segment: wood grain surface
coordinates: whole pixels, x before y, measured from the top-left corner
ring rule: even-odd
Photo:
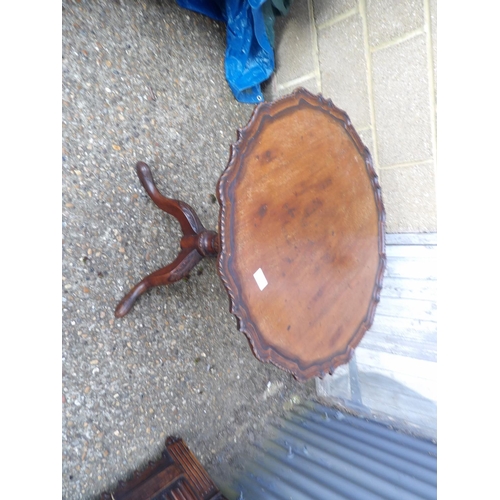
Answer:
[[[219,272],[229,294],[232,312],[238,318],[240,330],[246,334],[256,357],[262,361],[271,362],[302,380],[315,376],[322,376],[347,361],[371,323],[379,297],[385,262],[384,233],[385,214],[378,182],[369,153],[350,123],[348,116],[329,101],[300,89],[283,99],[257,106],[246,128],[238,132],[238,142],[232,146],[230,161],[218,184],[218,195],[221,206]]]
[[[120,481],[117,487],[112,493],[108,492],[101,493],[101,500],[226,500],[193,453],[189,449],[182,439],[171,436],[167,438],[161,458],[155,462],[150,462],[144,470],[136,470],[131,478],[126,482]]]

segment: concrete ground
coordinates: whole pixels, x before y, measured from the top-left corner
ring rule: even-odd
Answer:
[[[124,293],[144,275],[170,262],[179,250],[179,223],[153,206],[133,170],[138,159],[150,164],[160,190],[166,195],[181,199],[193,206],[207,228],[217,229],[218,206],[214,198],[216,183],[227,163],[230,144],[236,141],[236,129],[245,125],[254,107],[236,103],[224,78],[225,26],[180,8],[173,2],[63,1],[63,289],[62,404],[63,422],[62,490],[64,499],[90,499],[111,488],[137,468],[158,457],[168,434],[182,436],[209,472],[216,475],[219,464],[228,465],[243,447],[262,433],[268,419],[278,415],[294,403],[314,395],[314,381],[301,385],[285,372],[256,360],[229,310],[229,302],[213,260],[200,263],[189,280],[155,290],[140,299],[130,314],[121,320],[114,320],[114,308]]]
[[[228,308],[228,299],[213,261],[203,261],[185,282],[158,289],[142,297],[130,314],[121,320],[114,320],[114,308],[125,292],[146,274],[170,262],[177,254],[180,231],[177,222],[157,209],[144,192],[133,168],[138,159],[149,163],[162,193],[193,205],[206,228],[217,228],[218,206],[214,198],[216,183],[228,160],[230,144],[236,140],[236,129],[245,125],[254,107],[235,102],[224,78],[225,25],[177,7],[175,0],[134,2],[122,0],[63,1],[63,390],[63,499],[93,499],[149,460],[157,459],[167,435],[181,435],[214,478],[237,461],[242,450],[262,434],[268,422],[299,401],[315,396],[314,381],[301,385],[284,372],[256,360]],[[435,175],[435,125],[436,3],[432,0],[418,2],[295,0],[288,16],[278,21],[276,29],[277,71],[265,87],[266,98],[282,95],[300,85],[328,97],[348,114],[373,156],[381,182],[387,216],[387,232],[436,232]]]

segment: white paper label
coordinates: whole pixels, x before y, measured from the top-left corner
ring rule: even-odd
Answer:
[[[268,285],[268,282],[261,268],[259,268],[254,274],[253,276],[258,286],[261,291]]]

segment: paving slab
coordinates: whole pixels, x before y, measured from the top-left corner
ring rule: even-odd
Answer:
[[[388,232],[437,232],[437,216],[435,186],[434,164],[431,162],[399,168],[380,170],[380,180],[387,217],[386,224]]]
[[[424,4],[422,0],[410,0],[402,2],[397,0],[367,0],[367,16],[369,39],[370,46],[374,47],[388,42],[418,29],[423,29],[424,23]]]
[[[277,84],[283,84],[309,73],[315,71],[313,55],[314,42],[313,38],[312,25],[308,0],[297,0],[293,2],[287,15],[283,17],[277,17],[275,25],[275,52]]]
[[[422,34],[389,47],[377,51],[372,54],[374,107],[378,144],[378,163],[381,167],[410,162],[419,162],[433,159],[431,116],[426,37]]]
[[[336,106],[344,110],[349,116],[355,128],[363,128],[371,124],[367,79],[367,71],[362,19],[359,15],[355,14],[332,25],[319,31],[318,36],[319,56],[323,94],[332,100]]]

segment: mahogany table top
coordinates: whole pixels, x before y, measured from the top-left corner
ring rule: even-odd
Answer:
[[[239,329],[245,333],[256,357],[262,361],[271,362],[302,380],[332,372],[339,365],[348,362],[354,349],[371,324],[379,297],[385,265],[384,229],[385,217],[380,188],[368,149],[364,146],[346,114],[329,101],[300,89],[285,98],[257,106],[247,126],[238,133],[238,141],[232,146],[230,162],[218,182],[220,246],[218,260],[219,273],[230,297],[231,311],[238,319]]]

